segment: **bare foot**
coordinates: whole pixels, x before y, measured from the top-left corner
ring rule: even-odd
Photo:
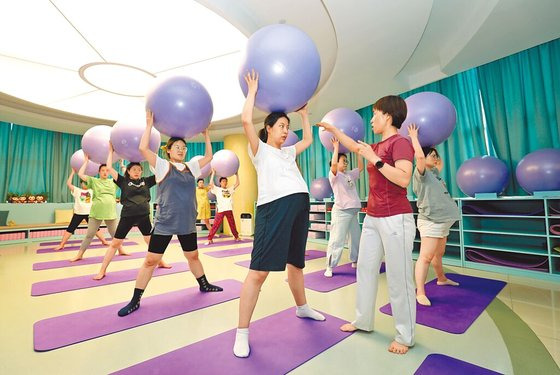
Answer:
[[[118,255],[123,256],[130,256],[130,253],[122,251],[119,251]]]
[[[439,281],[438,279],[437,284],[439,286],[459,286],[459,283],[458,283],[454,281],[449,279],[445,279],[444,281]]]
[[[104,246],[108,246],[111,244],[109,242],[105,241],[103,241],[102,244]]]
[[[340,330],[346,332],[353,332],[359,329],[355,327],[355,326],[350,323],[346,323],[340,327]]]
[[[100,280],[104,278],[105,277],[105,273],[98,273],[97,275],[93,277],[93,280]]]
[[[82,259],[82,257],[77,256],[75,257],[71,259],[70,258],[70,262],[74,262],[78,261]]]
[[[236,239],[235,237],[235,242],[240,242],[243,240],[239,237],[237,237]]]
[[[160,261],[158,265],[158,268],[163,268],[168,269],[172,268],[172,266],[168,264],[163,261]]]
[[[393,341],[388,349],[388,351],[396,354],[405,354],[408,352],[409,348],[409,347],[399,343],[395,341]]]
[[[65,246],[60,245],[58,246],[55,248],[54,247],[54,251],[62,250],[64,247]]]
[[[427,297],[426,295],[417,295],[416,299],[419,304],[425,306],[431,306],[431,302],[430,301]]]

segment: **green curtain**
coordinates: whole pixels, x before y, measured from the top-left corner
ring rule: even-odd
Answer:
[[[313,140],[312,145],[305,150],[299,155],[298,155],[296,160],[304,179],[309,186],[314,179],[321,177],[328,177],[329,161],[331,160],[332,154],[323,147],[320,141],[319,134],[319,128],[315,126],[312,127]],[[303,138],[303,130],[294,131],[300,140]]]
[[[484,65],[477,68],[481,92],[489,133],[498,158],[506,162],[510,171],[510,182],[506,191],[506,195],[515,195],[526,194],[518,184],[514,177],[517,164],[526,154],[541,148],[560,148],[560,38],[552,41]]]

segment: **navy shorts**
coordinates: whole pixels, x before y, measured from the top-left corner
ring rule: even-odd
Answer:
[[[305,193],[296,193],[273,201],[257,207],[253,251],[252,250],[250,269],[261,271],[284,271],[287,263],[303,270],[305,263],[305,253],[309,223],[309,195]]]

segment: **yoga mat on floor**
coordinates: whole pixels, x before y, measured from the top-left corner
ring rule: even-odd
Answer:
[[[74,246],[67,246],[63,249],[59,250],[55,250],[54,251],[55,247],[44,248],[40,249],[37,250],[37,254],[48,253],[57,253],[62,252],[79,250],[81,246],[78,245]],[[92,244],[94,245],[90,245],[87,249],[107,248],[107,246],[100,244]],[[130,241],[123,242],[122,246],[127,246],[138,245],[138,243],[136,242],[131,241]]]
[[[298,367],[351,335],[350,333],[340,331],[339,327],[346,322],[338,318],[323,313],[326,317],[326,321],[315,321],[308,319],[302,319],[295,317],[295,308],[291,308],[251,323],[250,332],[250,338],[251,352],[249,358],[238,358],[234,356],[232,350],[235,338],[235,329],[228,331],[140,363],[116,372],[115,374],[211,374],[245,375],[258,374],[284,374]]]
[[[486,308],[507,283],[502,281],[457,274],[447,274],[450,280],[458,282],[460,286],[436,286],[436,278],[425,285],[426,296],[430,299],[432,306],[428,307],[417,304],[416,323],[447,332],[457,334],[463,334]],[[379,309],[383,313],[391,315],[391,306],[388,304]]]
[[[38,245],[41,246],[54,246],[59,245],[61,241],[53,241],[51,242],[42,242]],[[66,245],[71,244],[80,244],[82,241],[82,239],[78,239],[74,240],[68,240],[66,243]],[[92,242],[98,242],[99,244],[100,240],[96,238],[91,241]],[[110,239],[107,239],[105,240],[110,241]]]
[[[323,257],[325,257],[326,253],[325,251],[313,250],[307,250],[306,253],[309,254],[305,256],[305,261],[307,261]],[[251,260],[249,260],[251,259],[247,260],[235,262],[235,264],[246,268],[249,268]]]
[[[126,305],[130,301],[124,301],[120,303],[38,321],[34,325],[34,351],[47,351],[89,340],[190,312],[235,299],[239,297],[241,288],[241,282],[234,280],[226,280],[218,281],[210,280],[215,284],[224,288],[224,292],[200,293],[198,286],[149,297],[143,298],[139,309],[126,317],[121,317],[117,315],[118,310]],[[165,334],[159,338],[165,340]],[[151,341],[156,338],[146,338]]]
[[[441,354],[429,354],[414,374],[417,375],[439,375],[443,374],[464,375],[501,375],[501,373],[496,372],[470,363],[451,357]]]
[[[253,247],[251,246],[249,247],[245,247],[230,249],[215,251],[207,252],[203,254],[208,255],[212,257],[219,258],[234,256],[240,255],[249,254],[252,252]]]
[[[35,263],[33,265],[33,270],[42,270],[60,268],[102,263],[104,256],[97,256],[95,257],[88,257],[81,260],[75,262],[71,262],[67,259],[63,260],[51,261]],[[138,252],[129,254],[131,255],[125,256],[117,255],[113,258],[112,262],[119,261],[124,261],[132,259],[144,258],[148,252]]]
[[[136,280],[138,272],[138,268],[111,272],[109,271],[102,280],[93,280],[93,277],[97,274],[60,279],[44,281],[32,284],[31,293],[32,296],[39,296],[75,290],[96,287],[123,282]],[[169,264],[173,267],[169,269],[161,268],[154,269],[153,277],[189,271],[186,261]]]
[[[329,292],[346,286],[356,282],[356,268],[351,268],[351,262],[344,265],[335,267],[333,270],[333,276],[330,278],[324,276],[324,269],[312,273],[304,274],[304,282],[305,288],[320,292]],[[382,263],[379,273],[385,272],[385,263]]]
[[[241,241],[236,241],[233,239],[229,240],[216,242],[213,243],[208,245],[204,245],[204,241],[202,241],[202,245],[198,247],[200,248],[198,249],[202,249],[231,245],[236,245],[251,244],[252,246],[253,241],[251,240],[242,239]]]
[[[502,253],[493,251],[489,251],[470,249],[465,249],[465,254],[468,260],[475,262],[480,263],[504,266],[537,271],[548,272],[548,258],[546,253],[541,256],[528,254]]]

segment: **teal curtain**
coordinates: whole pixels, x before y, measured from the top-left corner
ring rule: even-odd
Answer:
[[[492,143],[498,158],[506,162],[511,173],[510,182],[506,191],[506,195],[517,195],[526,194],[520,187],[514,177],[517,164],[526,154],[541,148],[560,148],[560,38],[479,67],[477,69],[488,129]]]
[[[10,159],[11,130],[11,124],[4,122],[0,122],[0,187],[0,201],[5,202],[9,191],[8,188],[8,182]]]
[[[313,140],[312,145],[305,150],[299,155],[297,156],[296,161],[299,167],[303,177],[309,187],[314,179],[321,177],[328,177],[329,161],[331,160],[332,154],[325,149],[322,145],[319,138],[319,131],[318,127],[314,126],[312,128]],[[301,130],[294,131],[300,140],[303,138],[303,131]]]
[[[7,184],[7,191],[20,194],[29,193],[33,194],[42,193],[47,193],[49,202],[71,202],[72,198],[65,183],[70,170],[69,161],[73,152],[80,148],[81,137],[77,135],[66,134],[17,125],[13,124],[9,137],[9,152],[5,178],[3,185]]]

